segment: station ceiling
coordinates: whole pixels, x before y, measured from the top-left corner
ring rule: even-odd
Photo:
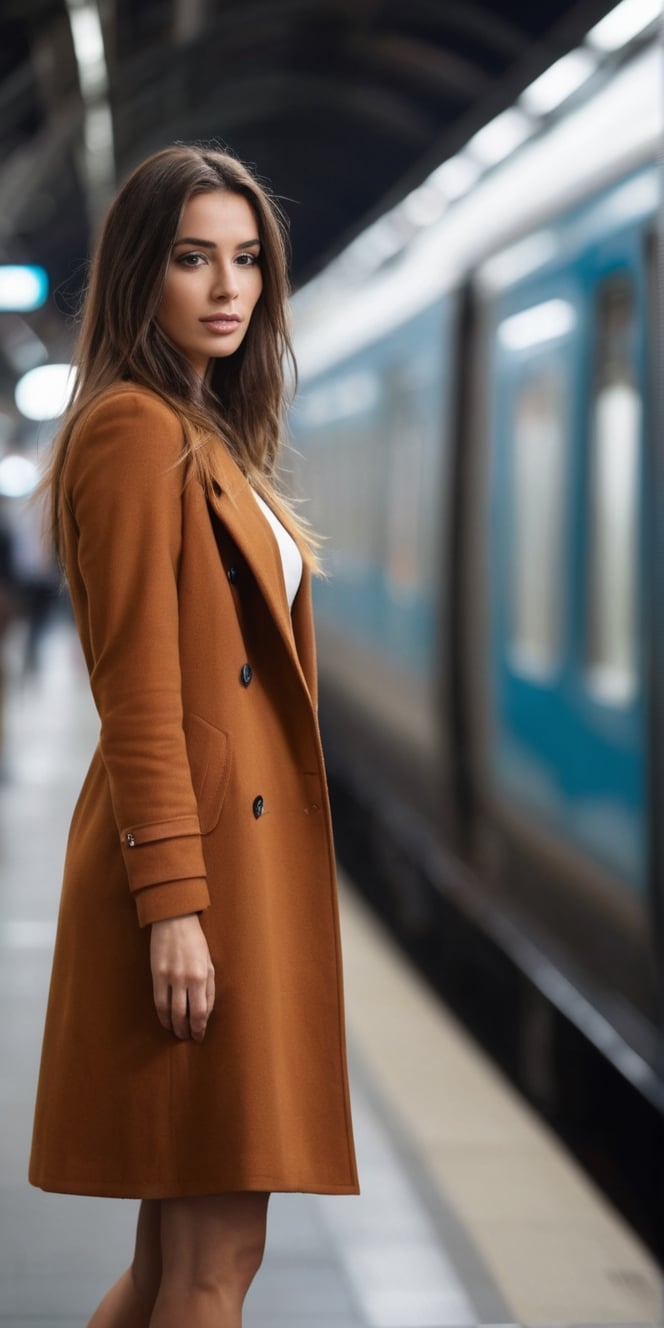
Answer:
[[[365,224],[417,183],[515,98],[526,85],[577,42],[613,5],[607,0],[401,0],[98,0],[0,0],[0,261],[37,261],[47,268],[55,294],[45,310],[26,319],[0,314],[0,350],[5,359],[5,378],[31,355],[24,327],[36,327],[52,355],[77,304],[93,231],[115,184],[145,155],[173,141],[217,140],[230,147],[269,181],[290,216],[295,285],[309,278]],[[104,72],[83,87],[73,34],[76,24],[84,45],[85,25],[81,13],[101,20]]]

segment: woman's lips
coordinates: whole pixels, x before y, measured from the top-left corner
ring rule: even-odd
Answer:
[[[239,317],[235,315],[214,315],[198,320],[204,325],[212,331],[221,335],[230,333],[236,330],[239,325],[240,321]]]

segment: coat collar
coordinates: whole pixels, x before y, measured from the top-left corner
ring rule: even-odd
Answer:
[[[213,462],[213,491],[209,496],[210,505],[238,547],[250,568],[292,660],[314,704],[317,696],[316,663],[311,614],[311,572],[303,565],[302,579],[291,611],[288,604],[278,543],[270,525],[261,511],[248,481],[229,453],[221,444],[215,451]],[[283,523],[298,544],[298,534],[286,517]]]

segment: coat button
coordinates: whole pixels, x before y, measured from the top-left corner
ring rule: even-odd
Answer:
[[[228,568],[227,573],[227,577],[230,583],[233,584],[237,582],[238,576],[238,569],[234,564]]]
[[[136,842],[134,836],[131,832],[127,832],[126,837],[126,842],[129,847],[134,847]]]
[[[253,672],[251,666],[246,662],[241,669],[240,678],[242,684],[246,689],[250,684],[253,677]]]
[[[259,795],[254,800],[252,806],[253,813],[255,818],[258,819],[263,815],[264,809],[264,802],[263,797]]]

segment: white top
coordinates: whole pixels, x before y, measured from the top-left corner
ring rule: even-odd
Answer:
[[[284,580],[289,608],[291,608],[301,581],[303,564],[301,555],[297,545],[289,533],[268,505],[256,491],[252,490],[254,497],[272,528],[278,544],[281,557]]]

